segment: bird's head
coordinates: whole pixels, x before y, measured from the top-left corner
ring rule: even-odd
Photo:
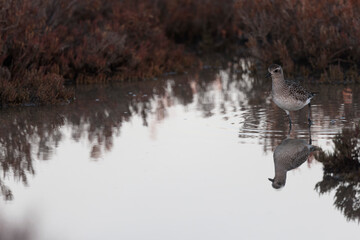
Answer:
[[[268,180],[272,182],[272,187],[276,189],[279,189],[285,186],[285,181],[282,181],[274,178],[272,179],[273,178],[268,178]]]
[[[266,77],[270,77],[274,78],[283,76],[283,71],[280,65],[274,64],[273,64],[269,66],[268,71],[268,75],[267,73]]]

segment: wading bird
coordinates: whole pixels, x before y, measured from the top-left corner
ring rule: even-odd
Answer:
[[[275,104],[286,112],[289,120],[290,130],[292,124],[290,116],[290,111],[296,111],[301,109],[307,105],[309,106],[308,117],[308,122],[310,127],[312,125],[311,116],[311,107],[310,100],[316,95],[310,92],[305,89],[295,81],[285,80],[281,66],[275,64],[271,64],[268,69],[268,73],[266,77],[271,77],[272,81],[272,98]]]

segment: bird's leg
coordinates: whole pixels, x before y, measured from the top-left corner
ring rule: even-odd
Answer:
[[[287,134],[287,138],[290,138],[291,130],[291,124],[290,126]]]
[[[292,125],[292,121],[291,120],[289,111],[285,110],[289,120],[289,133],[291,131]]]
[[[309,124],[309,145],[312,145],[312,141],[311,132],[311,128]]]
[[[313,124],[311,120],[311,103],[309,103],[308,106],[309,107],[308,114],[308,121],[309,127]]]

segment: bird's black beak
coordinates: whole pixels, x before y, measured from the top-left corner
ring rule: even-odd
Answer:
[[[274,182],[274,179],[268,178],[269,181]]]
[[[268,72],[265,76],[266,78],[270,78],[271,76],[270,72]]]

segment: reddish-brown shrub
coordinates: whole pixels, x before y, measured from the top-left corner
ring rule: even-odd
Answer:
[[[167,35],[178,42],[184,42],[188,44],[196,44],[203,49],[215,48],[220,47],[227,43],[232,42],[235,38],[237,32],[237,28],[234,20],[233,1],[231,0],[220,1],[204,0],[173,0],[175,1],[159,0],[157,5],[161,19],[163,19],[165,26]]]
[[[282,64],[288,73],[300,70],[305,74],[316,71],[322,81],[331,81],[332,76],[347,78],[353,81],[359,81],[359,77],[355,74],[360,66],[360,21],[357,17],[360,13],[360,0],[321,0],[316,2],[308,0],[265,1],[261,0],[216,1],[206,0],[106,0],[0,0],[0,83],[2,87],[0,91],[2,103],[21,103],[25,101],[48,102],[62,101],[71,97],[71,92],[59,86],[66,80],[72,82],[83,83],[130,79],[147,78],[169,71],[182,71],[193,63],[193,58],[184,52],[184,47],[174,43],[184,43],[188,46],[199,47],[203,50],[224,48],[236,42],[242,43],[247,40],[246,46],[252,56],[258,58],[267,65],[274,62]]]
[[[287,71],[294,71],[296,66],[306,65],[313,70],[326,71],[331,64],[338,64],[348,68],[357,66],[360,59],[360,21],[358,17],[360,13],[360,1],[356,0],[343,1],[335,0],[323,0],[314,2],[309,0],[265,1],[260,0],[250,1],[239,1],[236,2],[237,15],[236,13],[237,21],[249,38],[248,46],[251,51],[252,55],[264,61],[268,64],[275,61],[282,63]]]
[[[4,89],[1,93],[2,101],[6,103],[21,103],[28,100],[42,103],[68,99],[71,94],[65,89],[58,88],[65,79],[80,82],[101,82],[109,80],[122,80],[132,78],[141,78],[152,77],[167,71],[181,71],[192,63],[192,58],[183,52],[183,48],[170,41],[166,36],[159,18],[153,14],[153,5],[145,3],[135,4],[131,1],[71,0],[58,1],[54,0],[14,0],[8,1],[0,0],[0,29],[2,33],[0,41],[0,65],[3,73],[0,77],[0,81]]]

